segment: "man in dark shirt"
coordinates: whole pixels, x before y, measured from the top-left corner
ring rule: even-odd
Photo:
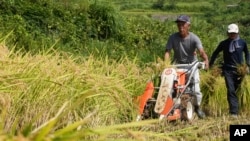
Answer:
[[[249,53],[246,41],[245,41],[239,37],[239,29],[237,25],[235,24],[230,24],[228,27],[227,35],[228,33],[228,38],[220,42],[216,49],[215,50],[212,55],[209,63],[210,67],[212,67],[217,57],[222,50],[223,54],[223,60],[224,62],[222,68],[223,76],[224,76],[227,89],[227,98],[229,106],[229,114],[233,117],[237,117],[237,116],[239,112],[239,105],[238,98],[236,94],[236,91],[240,85],[243,77],[237,72],[237,67],[244,64],[244,58],[246,63],[249,67],[250,63]],[[245,58],[243,57],[243,53],[245,54]]]

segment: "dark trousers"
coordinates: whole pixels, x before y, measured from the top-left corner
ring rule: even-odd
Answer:
[[[242,81],[242,77],[238,75],[236,71],[228,70],[224,70],[223,72],[225,80],[227,91],[227,98],[229,106],[229,113],[232,114],[238,114],[239,112],[239,103],[238,98],[236,92],[240,85]]]

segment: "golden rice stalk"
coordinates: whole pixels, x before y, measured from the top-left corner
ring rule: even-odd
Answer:
[[[249,73],[249,69],[247,65],[245,64],[241,65],[238,65],[237,68],[237,73],[242,76],[244,76]]]

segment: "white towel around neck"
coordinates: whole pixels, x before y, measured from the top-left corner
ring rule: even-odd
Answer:
[[[231,53],[235,51],[236,50],[234,49],[239,47],[238,41],[240,38],[238,34],[237,38],[231,41],[229,47],[229,52],[231,52]]]

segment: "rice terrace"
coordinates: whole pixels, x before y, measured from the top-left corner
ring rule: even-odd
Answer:
[[[200,38],[209,58],[220,41],[226,38],[227,25],[231,23],[238,23],[240,31],[240,37],[247,41],[250,48],[250,19],[249,14],[250,4],[248,0],[163,0],[21,0],[0,0],[0,117],[0,141],[7,141],[230,141],[230,125],[250,125],[250,76],[244,68],[237,68],[244,76],[243,83],[237,91],[238,98],[240,103],[240,112],[238,118],[229,117],[229,109],[227,99],[227,91],[224,80],[221,74],[220,63],[207,70],[200,70],[201,84],[201,90],[203,94],[203,99],[201,107],[206,114],[206,118],[200,119],[195,115],[191,121],[175,120],[176,121],[160,120],[156,118],[136,121],[139,110],[138,98],[145,90],[147,82],[158,83],[159,76],[167,64],[164,60],[165,46],[169,36],[178,30],[174,21],[179,14],[188,14],[191,18],[191,31],[197,34]],[[222,61],[222,55],[219,56],[217,63]]]

